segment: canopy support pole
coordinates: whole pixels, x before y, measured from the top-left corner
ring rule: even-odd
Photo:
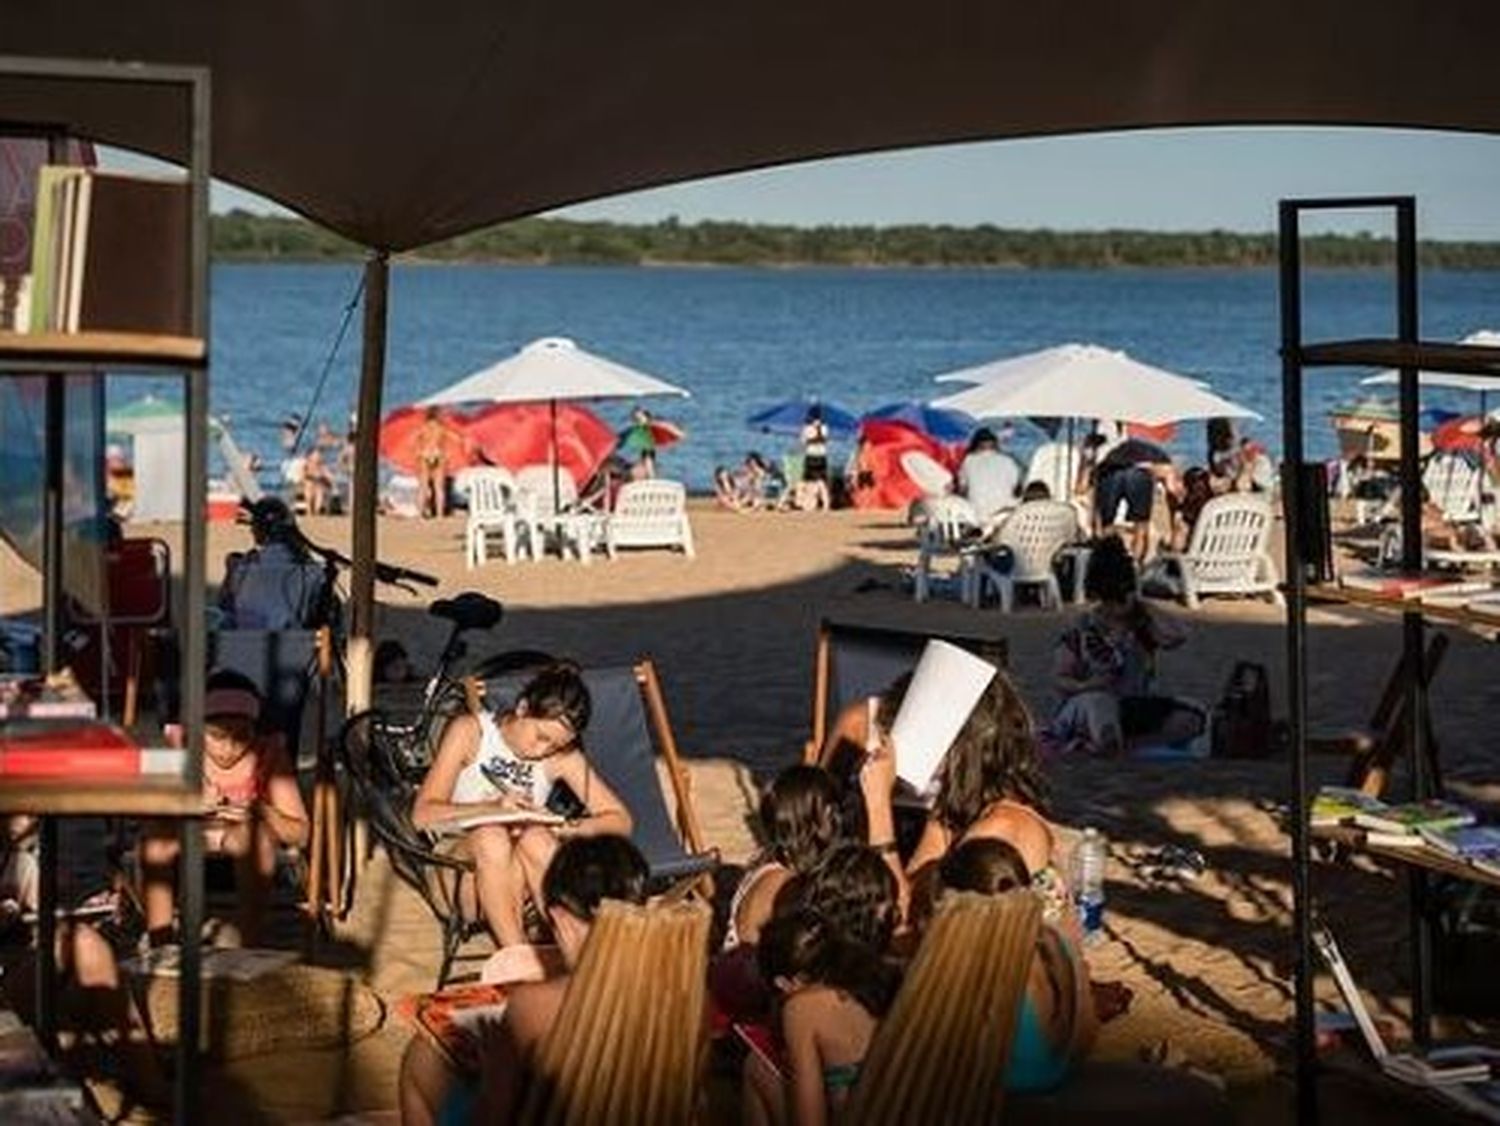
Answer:
[[[350,614],[346,655],[346,714],[352,715],[369,708],[372,696],[374,619],[374,570],[377,552],[376,534],[378,446],[387,340],[387,306],[390,258],[385,250],[373,251],[365,266],[361,378],[358,395],[352,509],[352,567],[349,603]]]
[[[558,405],[556,397],[549,400],[550,418],[553,497],[553,513],[561,513],[560,495],[560,451],[558,439]]]

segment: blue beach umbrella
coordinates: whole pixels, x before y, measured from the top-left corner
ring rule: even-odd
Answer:
[[[865,414],[862,421],[873,420],[900,422],[913,427],[943,444],[966,441],[979,424],[974,418],[960,411],[938,408],[926,403],[904,401],[887,404]]]
[[[858,433],[859,420],[854,414],[833,404],[806,397],[786,400],[763,409],[747,418],[748,427],[767,433],[798,435],[806,423],[809,410],[815,406],[821,410],[822,419],[830,437],[839,438],[851,438]]]

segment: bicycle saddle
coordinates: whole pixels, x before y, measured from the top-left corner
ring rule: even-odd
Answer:
[[[498,601],[476,592],[465,592],[450,599],[441,599],[431,604],[428,611],[432,616],[449,621],[461,630],[489,630],[499,624],[503,616],[503,607]]]

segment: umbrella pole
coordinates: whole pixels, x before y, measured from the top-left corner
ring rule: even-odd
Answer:
[[[552,478],[554,494],[554,502],[553,509],[554,513],[560,512],[560,472],[559,457],[557,400],[554,398],[549,401],[550,410]]]

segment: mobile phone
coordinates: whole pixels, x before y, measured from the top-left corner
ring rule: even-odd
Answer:
[[[566,819],[571,820],[586,816],[588,812],[587,808],[574,791],[565,781],[556,780],[550,789],[545,804],[546,810]]]

